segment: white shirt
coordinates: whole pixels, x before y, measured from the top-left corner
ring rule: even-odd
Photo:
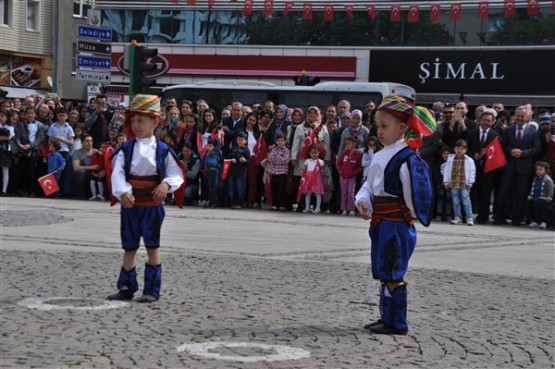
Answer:
[[[130,174],[141,176],[146,176],[157,175],[156,158],[156,150],[157,144],[155,136],[148,138],[137,139],[134,147],[130,170]],[[112,182],[112,193],[119,201],[124,193],[132,191],[132,186],[126,180],[124,168],[125,160],[123,151],[120,151],[114,158],[112,162],[113,169],[111,178]],[[165,159],[166,172],[165,177],[162,181],[170,185],[170,192],[177,190],[183,182],[183,174],[172,155],[168,154]]]
[[[384,186],[385,176],[385,168],[393,156],[399,151],[407,146],[406,140],[402,139],[394,143],[386,146],[375,154],[370,165],[366,181],[357,194],[355,198],[355,205],[358,207],[360,203],[364,202],[367,206],[369,215],[372,214],[373,208],[371,203],[374,196],[393,197],[394,195],[385,192]],[[415,219],[414,207],[412,202],[411,181],[407,165],[405,162],[400,169],[400,178],[402,183],[404,200],[412,215]]]

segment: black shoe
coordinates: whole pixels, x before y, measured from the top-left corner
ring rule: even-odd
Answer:
[[[379,320],[376,321],[371,323],[369,323],[363,326],[364,329],[370,329],[379,325],[384,324],[383,321]]]
[[[108,300],[112,300],[125,301],[132,300],[133,296],[133,292],[126,290],[121,290],[116,293],[108,296]]]
[[[495,220],[494,224],[497,225],[504,225],[508,224],[506,220],[504,219],[500,219],[502,220]]]
[[[375,334],[397,335],[407,335],[408,331],[408,329],[397,329],[392,326],[389,326],[384,324],[380,324],[370,328],[371,332]]]
[[[159,300],[159,296],[155,295],[143,294],[137,301],[140,303],[150,303],[155,302]]]

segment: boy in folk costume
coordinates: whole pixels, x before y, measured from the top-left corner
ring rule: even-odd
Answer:
[[[357,194],[355,203],[363,219],[372,219],[369,232],[371,240],[371,266],[373,278],[381,280],[380,295],[380,319],[373,323],[366,324],[365,328],[376,334],[406,334],[408,330],[406,309],[407,303],[407,285],[404,279],[408,264],[416,243],[416,232],[412,218],[416,218],[425,226],[429,226],[432,207],[432,187],[429,170],[425,162],[413,151],[422,145],[422,136],[433,134],[436,123],[427,108],[413,105],[406,97],[391,95],[384,99],[375,116],[378,129],[378,138],[385,147],[375,154],[370,167],[367,180]]]
[[[111,177],[112,193],[121,203],[121,230],[122,246],[124,250],[123,263],[117,283],[118,292],[109,296],[109,300],[131,300],[138,289],[136,266],[136,256],[141,236],[147,249],[148,261],[145,266],[143,295],[138,302],[153,302],[158,300],[161,287],[161,278],[160,231],[165,214],[163,202],[168,192],[177,190],[183,184],[183,173],[178,164],[174,153],[165,143],[158,141],[153,132],[160,122],[160,99],[153,95],[136,95],[131,102],[124,123],[130,130],[135,139],[123,143],[113,156]]]

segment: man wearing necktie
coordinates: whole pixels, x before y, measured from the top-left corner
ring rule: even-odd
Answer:
[[[506,224],[506,214],[510,217],[512,226],[519,226],[521,221],[524,220],[526,200],[533,176],[534,172],[534,160],[541,150],[541,144],[536,129],[528,123],[531,118],[531,111],[525,106],[521,106],[516,109],[514,118],[516,122],[504,130],[502,137],[502,144],[505,155],[508,164],[503,168],[500,190],[495,199],[494,208],[495,224]]]
[[[495,170],[484,174],[484,167],[486,156],[485,148],[499,135],[492,127],[497,113],[492,109],[486,109],[482,114],[478,120],[479,126],[468,134],[468,150],[467,155],[474,159],[476,167],[476,180],[471,191],[471,201],[474,207],[475,205],[478,215],[475,221],[479,224],[486,224],[489,219],[491,198],[495,178],[499,170]]]

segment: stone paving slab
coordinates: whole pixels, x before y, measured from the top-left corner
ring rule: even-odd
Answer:
[[[369,277],[367,224],[351,217],[312,216],[266,212],[167,208],[163,242],[163,288],[161,301],[147,306],[133,301],[124,307],[102,310],[106,296],[114,291],[121,258],[118,236],[118,209],[100,203],[2,198],[0,204],[1,223],[0,368],[242,368],[323,368],[555,368],[555,287],[553,283],[553,232],[503,227],[460,227],[434,223],[429,229],[419,228],[419,243],[407,279],[409,286],[409,336],[375,336],[362,329],[363,324],[378,317],[378,285]],[[60,309],[42,310],[23,304],[35,298]],[[145,253],[141,249],[137,274],[144,272]],[[195,344],[213,345],[203,352],[192,350]],[[298,241],[311,231],[308,241]]]

